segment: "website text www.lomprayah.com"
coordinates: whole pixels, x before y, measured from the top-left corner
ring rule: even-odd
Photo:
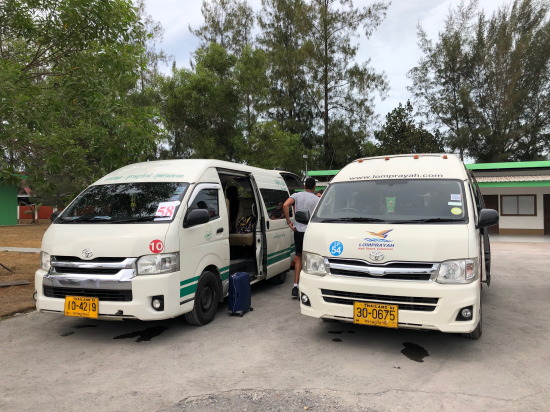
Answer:
[[[354,176],[350,177],[350,180],[359,180],[380,179],[398,179],[421,178],[441,178],[444,176],[441,174],[385,174],[381,175],[361,176]]]

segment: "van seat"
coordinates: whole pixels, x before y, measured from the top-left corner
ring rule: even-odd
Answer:
[[[255,217],[257,217],[253,198],[243,198],[239,203],[239,209],[237,215],[237,219],[235,223],[236,228],[241,217],[246,217],[252,215]],[[254,230],[249,233],[230,233],[229,236],[230,245],[235,246],[252,246],[254,243]]]

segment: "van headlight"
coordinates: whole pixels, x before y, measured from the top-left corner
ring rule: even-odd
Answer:
[[[51,267],[51,255],[43,251],[40,252],[41,265],[41,269],[45,271],[49,271]]]
[[[439,268],[436,281],[440,283],[470,283],[474,281],[478,278],[478,268],[477,259],[462,259],[460,260],[450,260],[442,262]]]
[[[315,275],[323,276],[328,274],[327,270],[327,266],[325,264],[325,258],[322,256],[313,253],[303,252],[302,259],[302,268],[305,273]]]
[[[141,275],[158,274],[174,272],[179,270],[179,253],[167,253],[163,254],[146,255],[139,258],[137,262],[137,274]]]

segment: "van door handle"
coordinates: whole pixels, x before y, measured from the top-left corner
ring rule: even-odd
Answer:
[[[222,233],[224,229],[223,230],[223,226],[222,228],[218,228],[216,233]]]

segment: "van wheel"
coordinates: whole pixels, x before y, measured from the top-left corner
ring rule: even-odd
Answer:
[[[286,279],[288,271],[285,271],[269,279],[269,282],[276,285],[279,285],[284,283]]]
[[[195,294],[193,311],[184,314],[186,321],[190,324],[200,326],[205,325],[211,322],[215,316],[219,305],[219,289],[216,275],[212,272],[206,271],[201,276],[197,285],[197,289]]]
[[[480,338],[482,334],[482,314],[481,301],[480,304],[480,318],[478,323],[476,327],[473,332],[462,334],[462,336],[469,339],[473,339],[475,340]]]

